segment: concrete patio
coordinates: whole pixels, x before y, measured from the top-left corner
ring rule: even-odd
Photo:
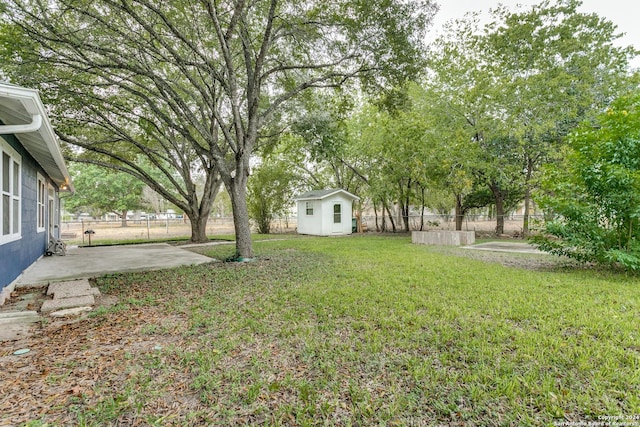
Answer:
[[[16,287],[40,285],[45,285],[52,282],[95,277],[107,274],[126,272],[144,271],[164,269],[186,265],[194,265],[212,262],[211,258],[168,244],[142,244],[136,245],[94,247],[68,247],[66,256],[55,255],[42,258],[28,268],[18,280]]]
[[[37,293],[28,293],[23,295],[9,307],[0,306],[0,342],[17,340],[29,336],[32,324],[39,322],[46,315],[57,317],[74,316],[91,310],[95,303],[94,296],[100,296],[99,289],[91,287],[87,279],[115,273],[156,270],[171,268],[186,265],[202,264],[212,262],[211,258],[186,250],[186,246],[178,247],[167,244],[143,244],[137,245],[98,247],[68,247],[66,256],[55,255],[41,258],[24,272],[16,284],[16,288],[27,287],[48,287],[47,292],[50,298],[43,303],[38,300]]]

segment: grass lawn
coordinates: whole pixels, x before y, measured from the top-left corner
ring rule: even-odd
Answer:
[[[640,424],[640,278],[622,274],[566,267],[535,271],[462,256],[465,250],[411,245],[407,237],[306,238],[254,243],[258,261],[250,263],[221,263],[156,272],[110,276],[97,280],[102,293],[118,297],[118,304],[98,310],[87,319],[76,323],[43,325],[40,335],[31,338],[29,356],[0,356],[0,385],[4,395],[0,415],[15,425],[31,419],[30,425],[230,425],[263,423],[267,425],[519,425],[552,425],[561,422],[600,421],[610,416]],[[502,254],[496,260],[516,259],[513,265],[526,265],[528,260],[542,260],[542,266],[555,263],[545,256]],[[232,254],[233,246],[203,248],[218,260]]]

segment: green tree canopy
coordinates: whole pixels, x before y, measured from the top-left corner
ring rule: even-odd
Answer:
[[[112,171],[92,165],[84,165],[72,164],[70,170],[76,191],[71,197],[65,199],[65,209],[70,211],[89,210],[102,214],[107,213],[116,213],[121,216],[123,226],[126,226],[127,212],[144,208],[145,204],[143,198],[144,183],[131,175],[122,172]]]
[[[279,216],[284,216],[294,203],[293,198],[297,189],[297,177],[289,169],[287,163],[273,159],[267,159],[253,171],[248,184],[248,206],[250,218],[255,221],[259,233],[270,234],[272,221]]]
[[[28,38],[30,50],[14,54],[15,80],[48,89],[61,139],[81,149],[77,160],[96,157],[92,161],[131,173],[153,186],[154,179],[133,160],[141,153],[172,183],[172,189],[153,188],[188,214],[204,220],[221,179],[231,196],[236,230],[236,251],[244,258],[253,256],[245,192],[251,159],[265,131],[288,101],[313,88],[339,86],[350,78],[360,77],[364,88],[385,85],[414,74],[419,68],[423,31],[435,9],[431,0],[370,2],[357,0],[262,0],[250,2],[242,0],[181,0],[168,2],[99,0],[88,2],[69,0],[13,0],[6,3],[6,17]],[[195,188],[186,177],[194,168],[205,175],[207,190],[198,204]],[[200,223],[195,240],[201,240],[204,229]]]
[[[594,14],[586,14],[578,11],[581,2],[574,0],[559,0],[555,2],[545,1],[530,8],[513,11],[505,7],[492,10],[492,21],[482,28],[475,14],[451,24],[447,32],[432,45],[427,78],[424,83],[433,103],[433,111],[441,110],[437,121],[450,129],[446,140],[456,149],[451,151],[451,165],[459,165],[467,171],[462,176],[479,180],[491,190],[497,210],[497,233],[503,233],[505,209],[517,191],[527,200],[539,167],[557,157],[564,138],[578,123],[602,110],[610,100],[630,85],[628,66],[629,58],[635,54],[634,49],[617,47],[612,43],[620,37],[612,23]],[[474,155],[469,162],[457,145],[467,146]],[[524,229],[529,227],[525,218]]]

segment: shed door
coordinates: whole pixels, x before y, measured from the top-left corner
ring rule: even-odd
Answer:
[[[342,233],[343,229],[342,224],[342,215],[343,217],[342,208],[342,204],[339,202],[333,202],[333,210],[332,233]]]

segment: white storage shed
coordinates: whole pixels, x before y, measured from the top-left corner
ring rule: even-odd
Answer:
[[[321,190],[311,191],[300,195],[295,198],[297,205],[297,232],[301,234],[325,236],[336,235],[346,235],[352,233],[352,216],[353,202],[360,198],[342,189],[332,189],[330,190]]]

